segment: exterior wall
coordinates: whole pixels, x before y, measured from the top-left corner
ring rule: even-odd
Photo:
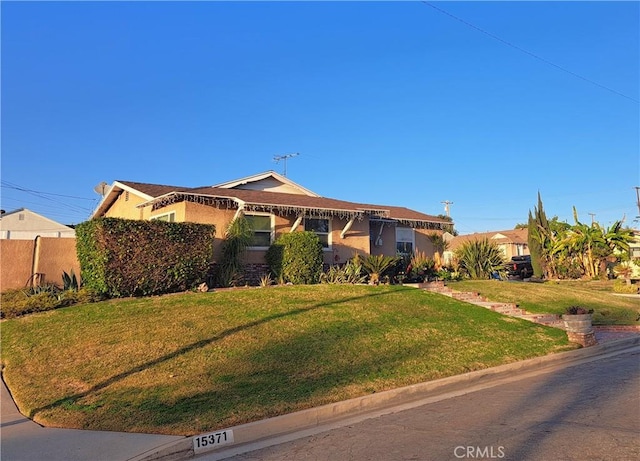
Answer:
[[[333,219],[332,224],[332,231],[331,235],[332,251],[325,253],[325,264],[344,264],[356,254],[363,255],[369,254],[370,245],[369,224],[369,219],[355,220],[351,227],[345,234],[344,238],[339,237],[349,220]]]
[[[376,222],[370,222],[370,255],[383,255],[396,256],[396,237],[395,233],[397,225],[385,222],[383,225],[382,234],[380,234],[380,223]],[[377,244],[381,241],[381,245]]]
[[[0,240],[0,291],[4,292],[5,290],[25,287],[29,280],[32,273],[34,242],[33,240]]]
[[[62,275],[63,271],[70,273],[71,269],[80,278],[80,266],[77,258],[76,247],[76,239],[65,239],[45,237],[40,237],[34,240],[6,240],[0,241],[1,260],[0,275],[0,291],[5,291],[9,289],[23,288],[32,285],[32,279],[35,284],[54,283],[58,285],[62,285]],[[31,277],[35,274],[43,274],[39,276]]]
[[[45,237],[36,242],[35,272],[43,275],[45,283],[54,283],[61,286],[63,270],[69,274],[72,269],[78,278],[80,278],[80,265],[77,257],[76,246],[76,239],[58,239]]]
[[[122,191],[118,197],[105,213],[104,217],[114,217],[118,218],[139,220],[140,219],[149,219],[150,211],[150,207],[140,208],[135,208],[140,204],[146,201],[145,199],[135,194]]]
[[[162,209],[162,211],[158,210],[153,214],[160,214],[178,205],[182,205],[184,211],[176,213],[176,221],[180,222],[182,221],[205,224],[214,224],[216,229],[214,245],[214,260],[218,260],[220,256],[222,243],[224,239],[226,230],[229,224],[232,220],[235,214],[235,209],[216,208],[211,206],[190,202],[182,202]]]
[[[438,231],[431,229],[416,229],[415,233],[416,251],[424,252],[428,258],[433,258],[435,254],[435,247],[431,241],[430,236],[434,234],[442,235],[442,231]]]

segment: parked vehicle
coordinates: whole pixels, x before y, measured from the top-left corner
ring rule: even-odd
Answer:
[[[505,269],[509,277],[518,277],[522,279],[528,278],[533,275],[533,268],[531,263],[531,259],[530,255],[523,255],[519,256],[513,256],[510,262],[506,265]]]

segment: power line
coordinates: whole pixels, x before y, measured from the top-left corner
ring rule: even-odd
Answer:
[[[94,199],[90,198],[74,196],[60,194],[38,191],[21,187],[15,184],[6,181],[2,181],[2,187],[13,189],[25,192],[40,194],[44,194],[54,196],[70,198],[76,199],[93,201]]]
[[[509,42],[487,31],[452,14],[426,1],[422,1],[422,3],[462,23],[467,26],[480,32],[506,45],[530,56],[546,64],[554,67],[564,72],[615,94],[622,97],[630,100],[636,103],[640,103],[640,101],[634,98],[619,92],[585,77],[572,71],[558,65],[531,52]]]

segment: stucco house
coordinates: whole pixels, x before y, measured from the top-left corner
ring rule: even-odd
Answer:
[[[37,236],[44,237],[75,238],[75,229],[57,222],[42,215],[34,212],[26,208],[21,208],[8,212],[2,212],[0,215],[0,239],[25,240],[34,240]]]
[[[513,256],[530,255],[528,244],[528,229],[524,228],[516,229],[459,235],[449,239],[447,251],[445,251],[444,257],[447,262],[451,261],[456,250],[466,243],[472,241],[486,239],[497,244],[504,254],[505,259],[509,259]]]
[[[240,213],[244,214],[254,228],[254,240],[247,253],[247,264],[263,264],[266,250],[282,233],[306,230],[316,233],[324,246],[324,264],[343,264],[357,253],[363,255],[395,255],[399,253],[411,254],[416,250],[433,256],[434,251],[428,235],[450,229],[452,224],[438,217],[425,214],[403,207],[356,203],[323,197],[273,171],[266,172],[212,186],[193,188],[125,181],[115,181],[105,190],[103,198],[91,217],[113,217],[150,220],[157,219],[175,222],[192,222],[214,224],[217,230],[214,257],[218,256],[227,226]]]

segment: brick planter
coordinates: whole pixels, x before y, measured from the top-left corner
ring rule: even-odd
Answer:
[[[566,314],[562,316],[569,341],[580,344],[584,347],[592,346],[597,344],[597,342],[592,324],[592,314],[584,314],[570,315]]]

